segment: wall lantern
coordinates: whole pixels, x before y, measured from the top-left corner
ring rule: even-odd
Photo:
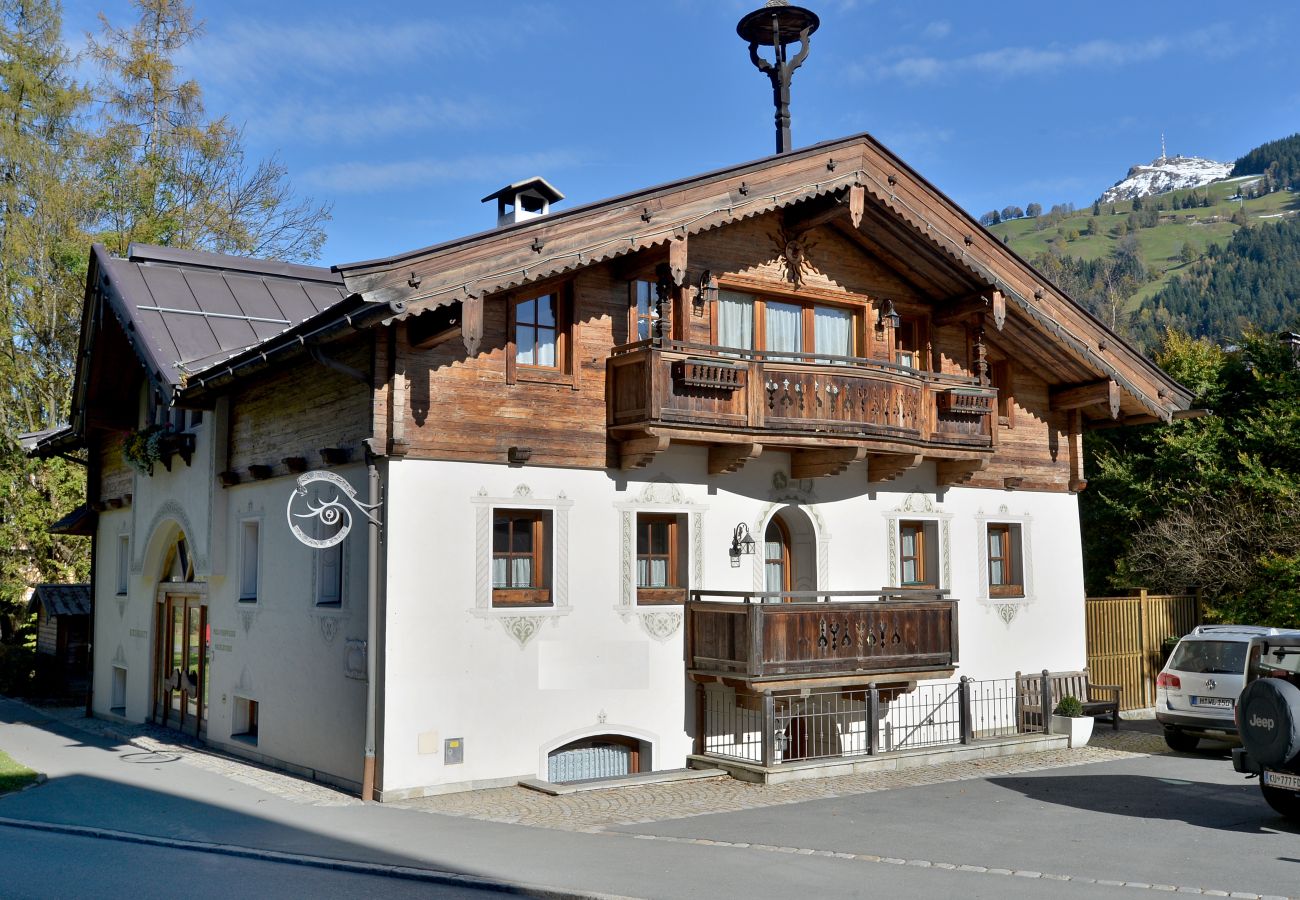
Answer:
[[[733,537],[729,551],[731,567],[738,568],[741,564],[740,559],[741,555],[753,555],[755,551],[755,542],[746,524],[742,521],[734,528]]]
[[[901,321],[901,317],[897,312],[891,299],[884,299],[879,307],[877,320],[875,326],[877,330],[883,330],[887,324],[895,330],[899,328]]]

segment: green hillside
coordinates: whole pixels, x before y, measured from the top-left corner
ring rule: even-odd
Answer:
[[[1274,222],[1300,213],[1300,195],[1283,189],[1254,198],[1234,199],[1240,187],[1256,180],[1254,175],[1218,182],[1199,188],[1181,190],[1144,198],[1135,212],[1132,200],[1102,205],[1095,216],[1092,207],[1004,221],[989,228],[1030,262],[1049,252],[1084,261],[1096,261],[1114,255],[1127,235],[1133,234],[1136,254],[1144,265],[1149,279],[1127,298],[1126,310],[1131,313],[1169,284],[1169,280],[1205,254],[1208,245],[1225,245],[1242,223]],[[1192,198],[1210,205],[1192,205]],[[1191,248],[1185,257],[1184,246]]]

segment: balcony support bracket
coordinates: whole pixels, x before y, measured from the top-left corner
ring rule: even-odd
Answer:
[[[866,447],[850,447],[813,450],[800,450],[791,453],[791,478],[797,480],[807,479],[840,474],[852,464],[865,458],[867,454]]]
[[[655,455],[667,449],[671,440],[665,435],[649,435],[622,441],[619,445],[620,461],[620,468],[626,470],[646,467],[653,459]]]
[[[873,454],[868,455],[868,481],[873,483],[891,481],[906,472],[920,465],[923,459],[921,454]]]
[[[709,449],[708,470],[710,475],[718,475],[736,472],[748,462],[759,457],[763,450],[763,445],[759,443],[741,443],[739,444],[729,444],[711,445]]]
[[[978,459],[939,460],[936,465],[936,481],[939,486],[947,486],[965,484],[977,473],[985,469],[990,461],[987,457]]]

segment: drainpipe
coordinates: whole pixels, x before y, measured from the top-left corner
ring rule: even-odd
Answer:
[[[367,643],[366,647],[367,691],[366,726],[361,797],[366,802],[375,800],[377,709],[377,661],[380,645],[378,629],[378,607],[380,591],[380,523],[372,520],[368,524]],[[368,504],[384,511],[381,520],[386,519],[387,510],[383,506],[383,490],[378,465],[378,457],[373,451],[372,440],[365,442],[369,493]]]

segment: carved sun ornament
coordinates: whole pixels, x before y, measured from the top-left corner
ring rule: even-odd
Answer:
[[[796,290],[803,286],[805,268],[811,269],[810,256],[817,246],[817,241],[806,234],[796,235],[788,232],[783,228],[779,228],[774,238],[778,254],[778,261],[783,277],[791,283]]]

